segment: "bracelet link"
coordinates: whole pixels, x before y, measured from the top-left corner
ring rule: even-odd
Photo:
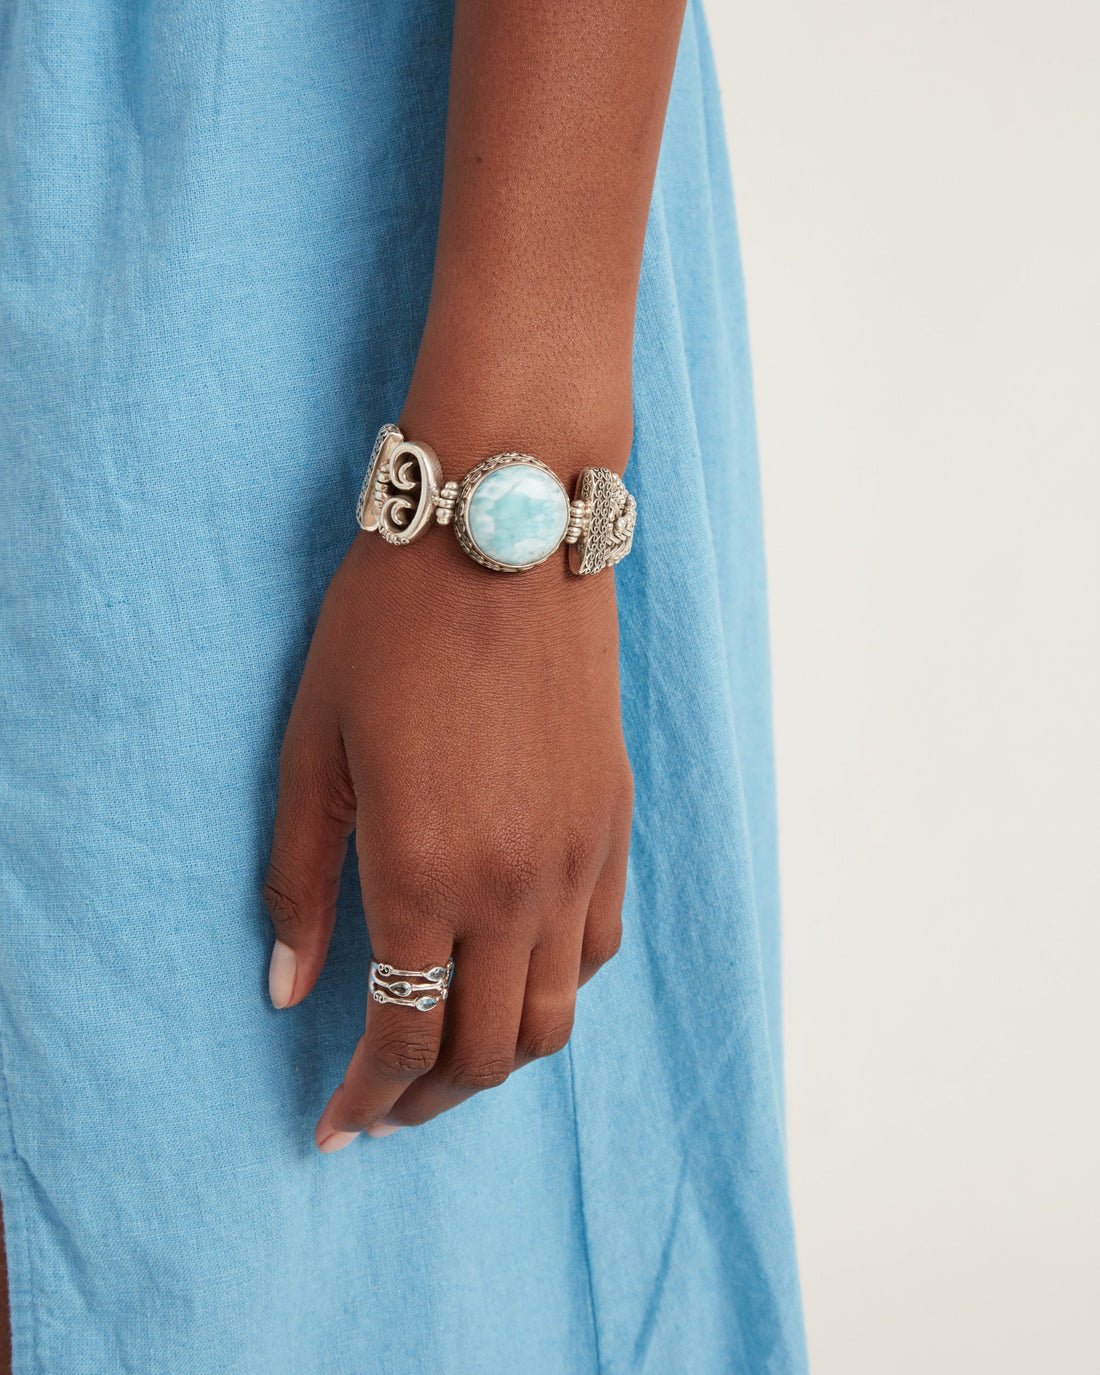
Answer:
[[[637,514],[636,499],[628,492],[621,478],[609,469],[589,467],[583,470],[578,483],[578,502],[584,504],[587,510],[587,519],[575,542],[569,547],[569,562],[574,574],[587,575],[599,572],[620,562],[631,550]]]
[[[438,458],[428,444],[407,440],[395,425],[383,426],[376,439],[367,476],[362,487],[357,507],[357,520],[362,530],[378,533],[390,543],[401,546],[412,543],[429,530],[440,496],[443,475]]]
[[[381,427],[374,442],[366,475],[361,488],[356,509],[356,519],[360,528],[370,533],[378,530],[385,487],[388,480],[388,460],[390,448],[403,440],[403,435],[395,425],[387,424]],[[385,470],[386,480],[381,476]]]

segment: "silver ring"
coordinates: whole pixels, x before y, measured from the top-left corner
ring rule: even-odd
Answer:
[[[379,1003],[409,1007],[422,1012],[430,1011],[447,998],[449,985],[454,972],[454,961],[450,958],[445,965],[434,966],[425,971],[397,969],[386,963],[377,962],[371,959],[369,975],[369,992],[373,1000]]]

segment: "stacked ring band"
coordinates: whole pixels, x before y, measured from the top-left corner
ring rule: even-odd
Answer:
[[[373,1000],[379,1003],[409,1007],[422,1012],[430,1011],[447,998],[449,985],[454,971],[454,961],[450,958],[445,965],[435,966],[425,971],[397,969],[386,963],[371,961],[369,975],[369,992]]]

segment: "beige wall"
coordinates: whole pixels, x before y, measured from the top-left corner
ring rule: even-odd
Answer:
[[[791,1159],[812,1362],[816,1375],[1079,1375],[1100,1371],[1100,1132],[1097,1075],[1100,921],[1100,4],[1092,0],[710,0],[710,17],[724,95],[741,221],[756,369],[771,571],[784,878]]]

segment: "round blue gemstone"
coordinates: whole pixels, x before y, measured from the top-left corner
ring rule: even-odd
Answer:
[[[493,561],[511,568],[521,568],[541,562],[557,548],[563,538],[569,518],[569,503],[563,487],[554,476],[530,464],[518,462],[494,469],[479,481],[470,498],[467,515],[470,536],[479,550]]]

